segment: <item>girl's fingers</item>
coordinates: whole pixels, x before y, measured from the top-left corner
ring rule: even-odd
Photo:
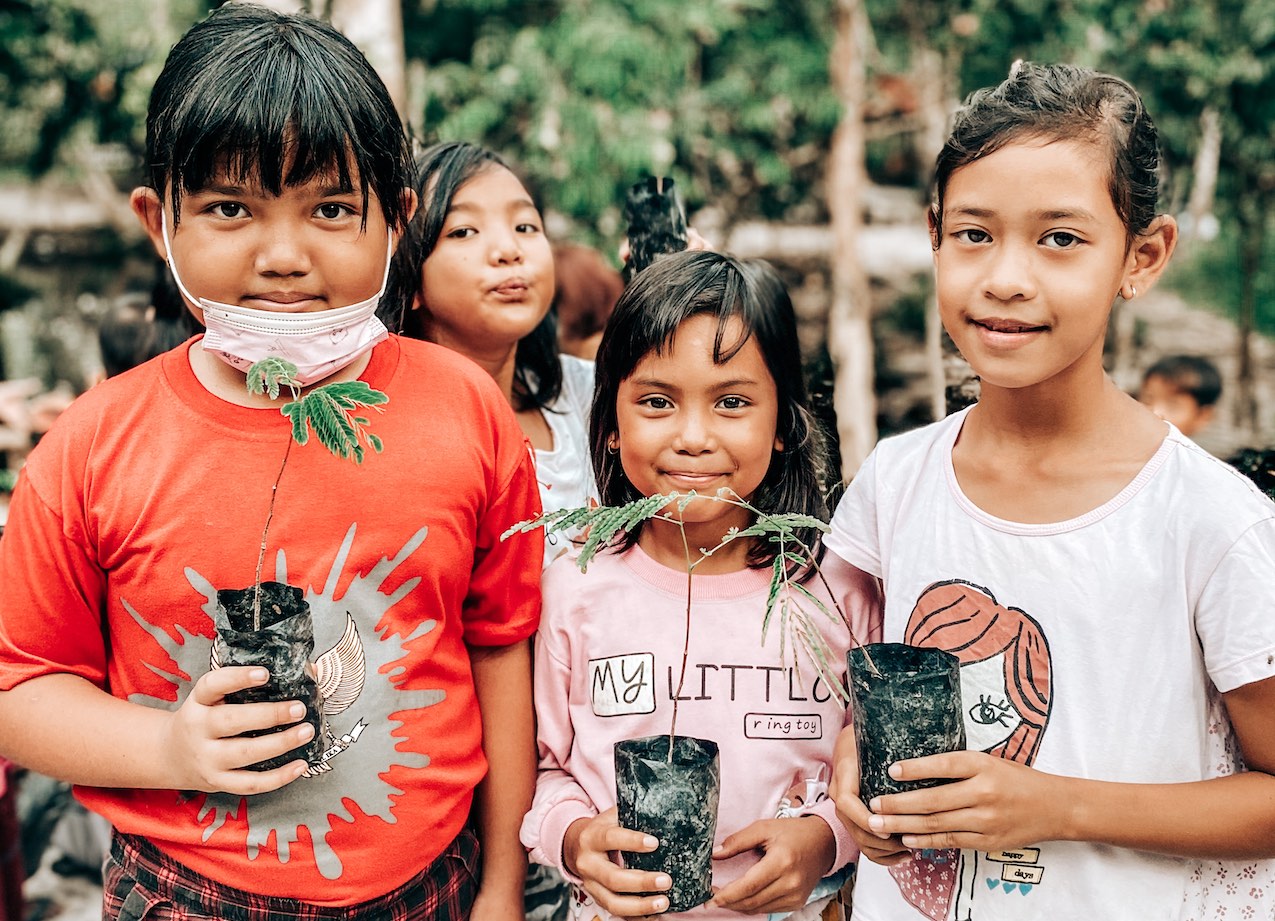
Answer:
[[[242,735],[248,732],[272,729],[299,723],[306,715],[305,705],[299,701],[271,702],[232,704],[215,707],[209,716],[210,731],[215,737],[224,739]]]
[[[896,762],[890,766],[889,771],[891,777],[896,780],[907,781],[936,778],[953,779],[964,779],[972,776],[979,770],[979,763],[983,758],[990,757],[981,752],[960,751],[931,755]]]
[[[612,914],[621,917],[635,917],[657,915],[666,911],[668,907],[668,898],[664,895],[636,896],[616,893],[593,881],[586,881],[585,889],[602,907]]]
[[[714,850],[712,856],[714,860],[725,859],[755,848],[765,843],[768,839],[767,829],[762,822],[754,822],[743,829],[727,837]]]
[[[252,795],[274,791],[300,778],[308,767],[304,760],[297,759],[271,771],[260,772],[243,770],[230,772],[224,775],[224,781],[218,785],[218,791],[239,795]]]
[[[659,840],[653,836],[634,830],[615,825],[606,828],[601,836],[601,840],[597,849],[603,851],[624,851],[640,853],[648,853],[657,849],[659,845]]]
[[[717,906],[737,912],[754,913],[755,907],[765,903],[764,894],[774,887],[776,880],[767,878],[762,874],[754,874],[755,866],[738,879],[716,891],[712,901]]]
[[[899,850],[882,851],[865,848],[861,848],[861,853],[863,857],[881,866],[891,867],[904,862],[910,858],[912,852],[908,850],[898,851]]]
[[[228,666],[212,669],[199,678],[192,689],[191,695],[195,702],[203,706],[212,706],[222,702],[225,696],[231,693],[265,684],[269,679],[269,673],[265,668],[244,666]]]
[[[794,891],[792,881],[779,877],[769,879],[751,878],[747,874],[721,890],[714,897],[713,904],[732,911],[748,914],[756,914],[794,911],[803,903],[802,895]]]
[[[939,850],[967,847],[983,847],[968,843],[961,843],[976,840],[980,837],[971,833],[943,832],[938,834],[916,835],[903,834],[901,839],[905,846],[912,850],[932,849]]]
[[[671,888],[672,879],[666,874],[619,867],[608,862],[606,867],[591,875],[608,890],[618,895],[649,894],[658,894]]]
[[[301,723],[295,726],[272,733],[253,737],[238,737],[221,740],[218,759],[227,770],[238,770],[263,761],[283,755],[309,742],[314,736],[314,727],[308,723]]]

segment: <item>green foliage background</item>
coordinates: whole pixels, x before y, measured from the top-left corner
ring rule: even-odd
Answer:
[[[610,245],[618,239],[623,189],[644,172],[675,175],[692,210],[712,203],[728,222],[749,218],[818,222],[827,218],[823,176],[839,107],[828,83],[828,57],[834,29],[835,0],[404,0],[405,51],[411,67],[409,125],[422,140],[459,137],[498,149],[522,168],[552,209],[567,217],[577,238]],[[1200,111],[1210,105],[1221,112],[1224,138],[1217,211],[1224,231],[1212,245],[1196,247],[1175,272],[1179,283],[1231,314],[1241,310],[1240,259],[1256,267],[1250,292],[1260,326],[1275,331],[1267,228],[1275,185],[1275,0],[934,0],[925,4],[867,0],[875,44],[867,50],[876,95],[869,103],[904,132],[877,131],[869,147],[869,166],[877,180],[924,189],[929,169],[912,144],[906,103],[886,91],[887,80],[907,86],[920,48],[940,53],[952,102],[972,89],[1000,80],[1015,57],[1066,60],[1117,72],[1141,88],[1161,129],[1170,175],[1178,181],[1166,200],[1181,206],[1198,142]],[[108,163],[122,189],[138,179],[148,90],[171,42],[211,6],[205,0],[0,0],[0,176],[10,181],[53,176],[75,178],[88,154]]]

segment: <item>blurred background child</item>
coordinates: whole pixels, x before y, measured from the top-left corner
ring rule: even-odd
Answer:
[[[1206,358],[1191,355],[1179,354],[1164,357],[1148,368],[1143,377],[1138,399],[1163,419],[1173,424],[1185,435],[1193,438],[1213,420],[1217,404],[1222,392],[1221,376],[1215,365]]]

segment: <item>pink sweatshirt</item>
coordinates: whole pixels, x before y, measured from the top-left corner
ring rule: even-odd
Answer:
[[[534,861],[563,870],[561,856],[565,831],[575,820],[590,817],[615,805],[613,745],[616,741],[668,732],[682,658],[687,575],[655,562],[637,546],[625,553],[603,552],[581,574],[572,553],[554,562],[544,573],[542,621],[535,648],[535,696],[540,764],[533,806],[522,824],[521,839]],[[847,713],[801,652],[801,669],[795,671],[790,640],[780,661],[780,623],[775,614],[764,646],[761,641],[769,568],[718,575],[695,575],[688,664],[678,712],[677,734],[715,740],[720,750],[721,791],[715,844],[759,819],[773,819],[785,793],[801,779],[815,776],[822,765],[824,781],[830,778],[833,746]],[[828,578],[859,639],[875,640],[880,629],[875,606],[843,568],[832,568]],[[843,680],[845,653],[853,643],[830,603],[834,621],[810,611],[830,648],[829,662]],[[857,857],[857,849],[826,798],[804,810],[827,821],[836,839],[835,871]],[[714,863],[715,889],[734,881],[760,858],[753,851]],[[697,919],[739,918],[739,913],[703,907],[693,910]],[[817,577],[803,584],[828,604],[828,596]],[[588,916],[608,917],[604,911],[590,907]]]

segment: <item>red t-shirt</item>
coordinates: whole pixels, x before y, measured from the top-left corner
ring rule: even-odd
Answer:
[[[390,396],[383,412],[366,412],[385,452],[368,454],[361,465],[333,456],[315,440],[292,448],[279,488],[262,576],[303,589],[314,619],[316,662],[327,653],[344,669],[322,769],[270,794],[249,797],[156,790],[81,788],[78,796],[122,831],[143,836],[194,871],[245,890],[332,905],[354,904],[386,893],[428,865],[459,833],[486,765],[466,644],[505,645],[527,638],[538,625],[542,540],[536,533],[501,542],[506,527],[539,512],[537,487],[529,448],[501,392],[480,368],[445,348],[392,337],[375,349],[362,379]],[[232,406],[208,392],[192,375],[185,345],[82,395],[32,453],[18,481],[0,556],[0,690],[47,673],[75,673],[134,703],[174,710],[209,666],[217,589],[251,587],[273,483],[290,437],[289,421],[276,410]]]

